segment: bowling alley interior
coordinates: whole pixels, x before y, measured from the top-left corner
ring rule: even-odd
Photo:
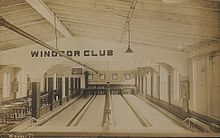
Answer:
[[[84,137],[196,137],[220,137],[220,0],[0,0],[0,138],[61,138]]]

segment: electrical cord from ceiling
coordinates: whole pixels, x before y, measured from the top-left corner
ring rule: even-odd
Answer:
[[[130,6],[130,9],[125,22],[124,25],[124,29],[123,27],[122,33],[120,39],[120,44],[122,42],[125,36],[126,32],[128,29],[128,24],[129,24],[134,12],[136,6],[137,0],[133,0]]]
[[[130,22],[129,20],[128,27],[128,49],[124,52],[127,53],[134,53],[131,48],[131,37],[130,26]]]

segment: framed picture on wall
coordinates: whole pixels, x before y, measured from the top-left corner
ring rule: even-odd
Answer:
[[[125,80],[130,80],[131,78],[130,74],[129,73],[125,73],[127,74],[124,74]]]
[[[189,89],[189,81],[187,80],[183,80],[185,81],[181,81],[181,97],[185,99],[189,99],[190,98]]]
[[[118,80],[118,75],[116,74],[112,74],[112,80]]]
[[[89,74],[88,76],[88,80],[93,80],[93,74]]]
[[[99,77],[100,80],[105,80],[105,74],[100,74]]]
[[[81,75],[83,71],[82,68],[72,68],[72,73],[71,71],[72,75]]]

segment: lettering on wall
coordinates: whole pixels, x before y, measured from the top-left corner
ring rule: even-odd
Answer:
[[[67,55],[67,56],[74,57],[78,57],[82,56],[87,57],[98,57],[109,56],[113,56],[113,50],[82,50],[84,51],[76,50],[69,50],[65,51],[60,51],[63,53]],[[55,57],[62,56],[53,51],[47,50],[49,51],[30,51],[31,57],[35,58],[46,57]]]

